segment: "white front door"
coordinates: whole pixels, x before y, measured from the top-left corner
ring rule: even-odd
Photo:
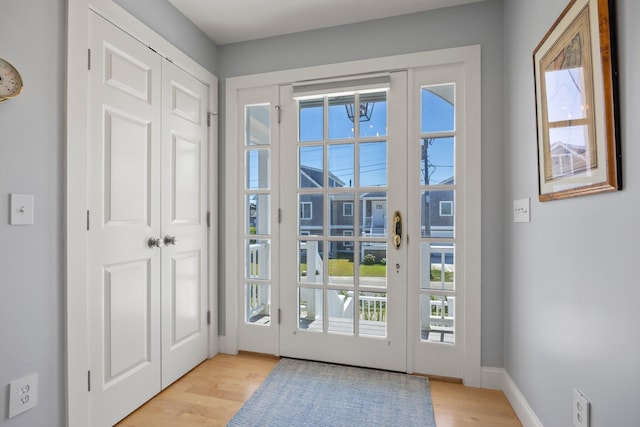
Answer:
[[[111,426],[207,357],[207,267],[206,192],[208,139],[206,130],[207,92],[204,85],[102,18],[90,12],[90,43],[92,62],[89,75],[88,210],[89,363],[90,375],[89,412],[92,425]]]
[[[293,166],[281,170],[281,203],[283,211],[281,229],[281,304],[282,318],[280,347],[281,355],[402,371],[406,371],[406,242],[402,241],[397,249],[393,244],[393,218],[384,217],[384,205],[392,212],[406,213],[406,96],[407,72],[395,72],[384,78],[358,79],[343,83],[335,96],[329,86],[324,94],[308,95],[303,87],[284,86],[281,90],[282,114],[282,162]]]
[[[292,357],[458,378],[475,387],[480,385],[480,214],[479,49],[474,47],[366,61],[361,69],[355,62],[230,80],[230,94],[235,92],[232,139],[237,142],[239,188],[243,195],[238,210],[245,223],[240,231],[239,268],[242,281],[229,274],[232,295],[238,295],[237,349],[277,354]],[[257,88],[250,85],[267,81],[277,84]],[[385,72],[385,68],[398,70],[406,60],[406,71]]]

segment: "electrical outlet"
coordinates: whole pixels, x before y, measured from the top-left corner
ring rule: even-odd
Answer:
[[[36,406],[37,402],[38,373],[34,373],[23,378],[11,382],[10,386],[9,419]]]
[[[589,427],[590,423],[590,403],[582,393],[575,388],[573,391],[573,423],[574,427]]]

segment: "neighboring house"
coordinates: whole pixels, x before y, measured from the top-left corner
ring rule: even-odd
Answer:
[[[429,216],[424,215],[421,221],[423,236],[428,227],[431,237],[452,237],[454,228],[454,194],[452,190],[440,190],[422,194],[422,206],[428,206],[422,213],[429,212]],[[387,231],[387,192],[378,191],[359,194],[359,230],[357,234],[361,237],[375,237],[384,236]],[[338,194],[330,198],[328,211],[331,236],[352,236],[356,234],[354,217],[355,212],[353,199],[344,194]],[[324,200],[321,194],[303,194],[300,198],[299,212],[300,228],[300,235],[321,235],[324,221]],[[302,188],[322,188],[323,171],[318,169],[302,165],[300,173],[300,184]],[[330,245],[329,258],[352,258],[353,250],[353,242],[335,242]],[[372,253],[379,259],[386,257],[385,251],[374,244],[363,245],[362,257],[367,253]],[[328,178],[330,188],[344,187],[345,183],[331,173]],[[437,184],[448,185],[453,184],[453,176]]]
[[[551,144],[550,150],[551,160],[551,177],[547,176],[547,180],[554,179],[586,170],[587,166],[590,162],[587,156],[589,154],[584,146],[568,144],[560,141]]]
[[[360,194],[360,232],[360,236],[383,236],[386,232],[387,209],[386,192],[369,192]],[[337,193],[329,196],[330,205],[326,211],[329,215],[330,236],[353,236],[357,233],[354,228],[356,211],[353,198],[350,194]],[[324,200],[322,194],[303,194],[300,198],[299,212],[300,230],[300,235],[321,235],[323,231],[324,212]],[[300,188],[323,188],[324,171],[307,166],[300,166]],[[329,258],[353,258],[353,241],[339,241],[331,243],[329,253]],[[333,174],[328,174],[329,188],[343,188],[346,184]],[[379,255],[384,258],[384,253]]]
[[[421,210],[422,217],[421,220],[421,228],[423,236],[436,237],[453,237],[454,225],[454,194],[453,190],[434,190],[436,191],[423,192],[421,199],[421,206],[427,206]],[[454,178],[452,177],[436,184],[439,185],[450,185],[454,183]]]

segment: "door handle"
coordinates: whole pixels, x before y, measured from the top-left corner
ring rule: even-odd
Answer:
[[[163,245],[163,243],[162,239],[158,238],[150,237],[147,242],[149,248],[153,249],[154,248],[161,248]]]
[[[165,235],[164,240],[164,245],[167,246],[176,245],[177,241],[176,237],[175,236]]]
[[[402,221],[400,211],[395,211],[393,219],[393,242],[395,249],[399,249],[401,245],[402,235]]]

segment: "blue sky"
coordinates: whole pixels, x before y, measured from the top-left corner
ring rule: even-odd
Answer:
[[[324,110],[321,100],[309,101],[300,112],[300,139],[302,143],[299,154],[301,165],[323,170],[323,154],[328,156],[329,171],[344,183],[345,187],[352,187],[356,184],[355,157],[355,145],[349,141],[354,139],[355,126],[346,113],[345,102],[353,102],[353,97],[349,98],[342,97],[330,102],[328,117],[328,141],[338,141],[342,143],[326,145],[327,153],[323,153],[323,116]],[[387,126],[387,101],[374,101],[370,121],[361,121],[359,135],[363,137],[381,137],[370,142],[359,144],[359,182],[361,187],[378,187],[387,185],[387,177],[386,158],[388,150],[393,149],[386,144]],[[454,109],[452,105],[434,92],[453,94],[452,87],[439,86],[434,91],[422,88],[421,93],[421,133],[454,131]],[[431,139],[427,149],[429,168],[429,183],[434,184],[445,181],[454,175],[454,139],[450,137]],[[250,166],[252,179],[257,179],[257,161],[253,160]],[[425,184],[423,169],[420,183]],[[252,188],[257,188],[257,182],[252,182]],[[418,157],[423,168],[426,163]]]
[[[387,127],[387,101],[374,103],[370,121],[361,121],[359,136],[364,137],[372,137],[381,136],[379,143],[364,143],[360,145],[360,186],[385,186],[387,182],[386,156],[388,147],[386,143]],[[300,111],[300,142],[309,142],[309,146],[303,145],[300,149],[300,158],[301,164],[322,170],[322,146],[312,144],[323,141],[323,107],[319,101]],[[454,110],[451,104],[430,90],[422,89],[421,105],[421,133],[454,131]],[[428,146],[428,159],[431,184],[441,182],[453,176],[454,142],[453,137],[433,139]],[[354,145],[350,143],[329,145],[327,154],[330,172],[344,182],[346,186],[353,186],[355,182],[354,159]],[[354,138],[354,124],[347,116],[343,97],[333,105],[330,101],[328,123],[328,139],[346,141]]]

